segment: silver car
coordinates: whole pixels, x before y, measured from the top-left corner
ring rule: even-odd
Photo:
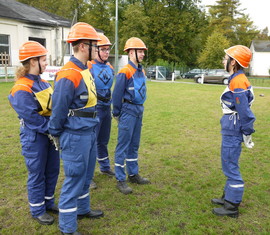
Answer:
[[[223,69],[211,69],[204,73],[204,79],[203,83],[216,83],[223,84],[227,85],[228,83],[228,79],[230,75],[230,74]],[[200,75],[196,75],[194,79],[196,83],[202,83],[202,74],[198,74]]]

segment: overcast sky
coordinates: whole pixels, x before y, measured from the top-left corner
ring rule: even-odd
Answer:
[[[240,8],[242,9],[246,8],[245,13],[249,15],[251,19],[260,31],[266,27],[268,27],[269,32],[270,30],[270,0],[240,0],[241,5]],[[216,1],[216,0],[201,0],[203,5],[214,5]]]

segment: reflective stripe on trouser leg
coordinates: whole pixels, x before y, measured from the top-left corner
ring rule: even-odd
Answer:
[[[91,151],[93,147],[93,143],[96,137],[94,132],[88,135],[77,135],[71,134],[64,132],[60,137],[60,142],[62,149],[61,157],[63,161],[64,170],[65,174],[65,179],[63,184],[59,201],[59,226],[61,231],[65,233],[74,233],[77,229],[77,210],[79,210],[78,205],[78,198],[86,194],[87,193],[83,193],[85,185],[88,184],[89,178],[87,170],[89,169],[90,155]],[[88,203],[83,204],[86,208],[84,208],[86,212],[90,211],[89,205],[89,195],[83,198],[88,201]],[[94,157],[94,162],[96,161]]]
[[[126,159],[127,171],[128,175],[135,175],[139,173],[138,158],[138,151],[140,143],[141,130],[142,124],[142,117],[134,117],[134,123],[135,121],[134,129],[132,137],[129,148],[128,149],[128,155]]]
[[[238,163],[241,152],[241,147],[242,137],[240,136],[229,136],[223,135],[222,138],[222,146],[221,150],[222,162],[222,167],[224,175],[227,177],[226,185],[225,190],[225,200],[229,201],[233,203],[240,203],[242,200],[244,189],[244,182],[240,173],[239,165]]]
[[[99,116],[100,121],[96,128],[97,140],[97,159],[100,166],[100,171],[105,171],[110,169],[110,161],[108,157],[108,148],[107,146],[109,142],[110,137],[111,125],[111,115],[110,106],[106,107],[102,106],[102,107],[97,106],[98,118]]]
[[[46,212],[45,201],[45,180],[44,175],[47,162],[48,150],[49,141],[47,136],[34,132],[26,128],[21,129],[21,133],[22,153],[24,155],[25,161],[28,171],[28,179],[27,183],[28,195],[28,199],[32,216],[35,217],[42,215]]]
[[[60,152],[55,150],[55,146],[50,142],[49,143],[49,147],[47,161],[45,172],[45,198],[46,209],[51,209],[54,204],[54,196],[55,188],[57,183],[59,172],[60,164],[59,153]]]
[[[90,200],[89,187],[90,189],[90,183],[93,177],[95,168],[97,151],[96,144],[96,133],[93,133],[92,136],[91,141],[87,143],[89,144],[91,148],[89,152],[89,158],[86,172],[87,172],[84,185],[80,196],[78,199],[78,213],[79,215],[88,213],[91,209]]]
[[[130,144],[132,139],[134,128],[136,122],[134,121],[135,117],[131,115],[124,112],[121,115],[118,126],[118,141],[115,152],[115,175],[117,180],[120,181],[124,181],[126,180],[125,167],[125,160],[127,156]]]

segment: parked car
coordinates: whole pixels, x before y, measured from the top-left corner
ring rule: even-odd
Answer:
[[[187,72],[182,75],[183,78],[193,78],[197,75],[202,74],[206,71],[202,69],[193,69]]]
[[[151,79],[155,79],[156,73],[156,66],[149,66],[146,70],[146,74],[147,78]]]
[[[223,69],[211,69],[204,73],[204,83],[218,83],[227,85],[228,83],[228,79],[230,75],[228,72]],[[200,75],[196,75],[194,79],[196,83],[202,83],[202,74],[198,74]]]

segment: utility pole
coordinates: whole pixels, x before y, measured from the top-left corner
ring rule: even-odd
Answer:
[[[116,3],[115,16],[115,74],[119,73],[118,72],[118,0],[116,0],[115,5]]]

